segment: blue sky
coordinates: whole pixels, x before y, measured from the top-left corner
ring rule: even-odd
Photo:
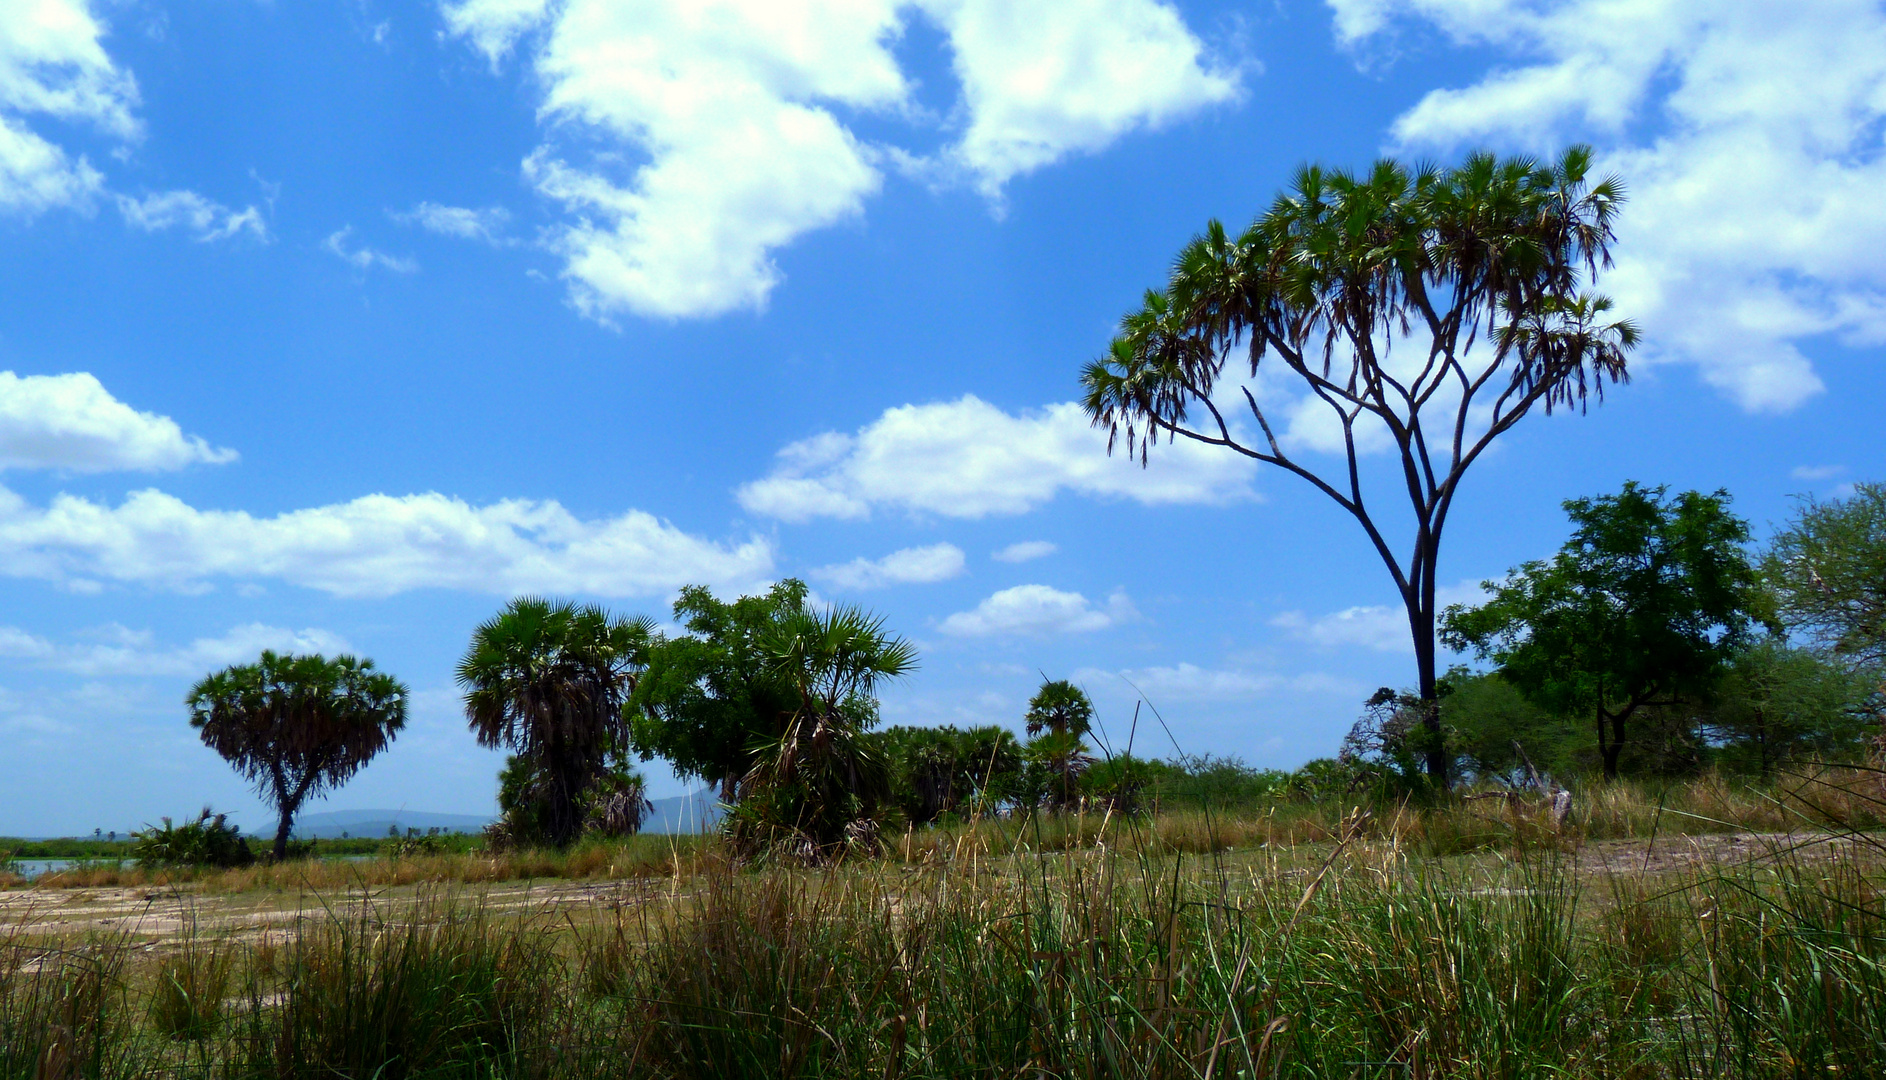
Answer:
[[[1185,749],[1286,768],[1331,751],[1374,687],[1413,679],[1390,581],[1351,523],[1302,483],[1202,450],[1159,453],[1147,472],[1112,458],[1072,406],[1077,374],[1188,237],[1213,217],[1243,224],[1308,160],[1360,167],[1382,153],[1447,161],[1476,146],[1537,153],[1588,140],[1630,188],[1615,269],[1600,284],[1647,332],[1632,381],[1586,417],[1532,417],[1472,472],[1451,523],[1440,575],[1454,596],[1563,540],[1562,499],[1614,491],[1627,479],[1730,492],[1761,534],[1786,517],[1794,494],[1828,494],[1886,471],[1877,429],[1886,338],[1886,14],[1877,3],[1652,3],[1371,0],[1236,5],[1135,0],[721,0],[717,3],[487,0],[431,4],[0,0],[0,371],[0,834],[126,829],[211,802],[253,829],[267,821],[252,793],[188,731],[181,700],[192,678],[270,647],[358,652],[411,684],[413,718],[394,748],[323,806],[489,812],[498,760],[465,733],[450,673],[474,626],[516,592],[548,592],[661,616],[684,583],[736,594],[796,574],[826,599],[864,603],[922,646],[922,671],[884,696],[892,723],[1015,723],[1040,672],[1082,680],[1120,742],[1140,685]]]

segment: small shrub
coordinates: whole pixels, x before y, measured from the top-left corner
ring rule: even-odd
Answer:
[[[246,866],[254,862],[255,857],[242,836],[239,827],[227,824],[226,815],[216,814],[206,805],[196,820],[174,826],[170,817],[162,817],[162,828],[149,828],[135,835],[134,854],[140,866],[146,868],[173,866],[205,866],[223,868]]]

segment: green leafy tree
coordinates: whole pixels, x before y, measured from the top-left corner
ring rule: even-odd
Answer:
[[[892,797],[908,822],[915,825],[931,824],[947,814],[990,808],[1013,797],[1021,762],[1021,749],[1012,731],[992,725],[966,729],[952,727],[892,727],[874,733],[873,738],[891,770]]]
[[[822,612],[802,609],[774,622],[757,641],[769,673],[789,688],[794,705],[778,734],[756,747],[751,766],[738,785],[739,808],[730,818],[738,841],[769,845],[779,838],[801,838],[821,850],[843,841],[874,840],[877,814],[889,794],[890,768],[866,734],[877,722],[876,690],[883,681],[904,676],[917,667],[916,647],[884,631],[883,619],[847,605]]]
[[[1776,593],[1780,617],[1789,628],[1803,633],[1834,655],[1856,666],[1886,666],[1886,483],[1857,484],[1851,497],[1826,501],[1806,500],[1788,525],[1775,536],[1762,563],[1763,574]]]
[[[582,827],[581,800],[594,782],[606,772],[610,756],[625,747],[628,735],[622,713],[655,632],[651,620],[613,618],[600,608],[522,596],[475,630],[468,651],[456,670],[469,725],[482,747],[507,747],[526,760],[537,798],[543,805],[543,829],[550,842],[561,846],[576,838]]]
[[[1582,715],[1594,719],[1603,776],[1616,779],[1632,716],[1647,707],[1706,699],[1734,656],[1765,617],[1765,602],[1744,547],[1750,533],[1746,524],[1728,511],[1728,495],[1689,492],[1669,500],[1663,487],[1648,489],[1631,482],[1617,495],[1567,501],[1564,505],[1575,527],[1572,537],[1552,560],[1523,563],[1502,582],[1486,582],[1492,599],[1477,608],[1450,607],[1445,614],[1442,637],[1451,648],[1471,651],[1498,664],[1500,675],[1541,708],[1560,715]]]
[[[1723,743],[1719,756],[1724,765],[1769,778],[1777,766],[1793,758],[1826,761],[1849,760],[1862,754],[1870,725],[1865,700],[1876,678],[1870,671],[1856,671],[1831,663],[1809,650],[1793,647],[1780,637],[1768,636],[1753,642],[1734,656],[1707,718],[1710,734]]]
[[[406,720],[407,688],[396,679],[375,669],[373,662],[349,656],[286,655],[264,650],[258,663],[232,666],[196,682],[185,699],[191,723],[205,743],[232,764],[277,809],[279,820],[272,853],[278,861],[286,856],[294,818],[305,802],[345,783],[391,742]]]
[[[1459,667],[1443,676],[1442,719],[1457,772],[1463,776],[1515,785],[1531,782],[1533,770],[1545,776],[1568,778],[1589,767],[1591,762],[1580,763],[1580,751],[1591,746],[1584,722],[1541,709],[1498,672],[1475,673]]]
[[[1283,469],[1310,483],[1357,521],[1388,570],[1406,611],[1415,651],[1425,767],[1438,786],[1447,786],[1447,755],[1440,736],[1435,649],[1437,564],[1444,526],[1466,471],[1496,439],[1536,408],[1585,408],[1587,395],[1626,378],[1625,354],[1638,340],[1633,324],[1612,318],[1610,301],[1583,289],[1608,264],[1622,188],[1614,177],[1589,184],[1591,149],[1576,146],[1551,163],[1479,154],[1448,170],[1381,161],[1365,175],[1306,166],[1267,212],[1235,239],[1216,220],[1180,252],[1167,285],[1126,318],[1108,354],[1083,372],[1086,411],[1143,462],[1160,439],[1186,438]],[[1275,427],[1276,410],[1252,390],[1258,384],[1295,387],[1288,411],[1323,409],[1341,441],[1340,465],[1329,469],[1307,455],[1315,450]],[[1412,537],[1400,546],[1389,536],[1396,501],[1411,519]],[[1380,444],[1396,452],[1389,470],[1372,472],[1366,457]],[[1377,482],[1389,485],[1382,506],[1368,494]],[[1226,370],[1240,351],[1248,360],[1243,372]]]
[[[740,780],[752,769],[755,747],[777,739],[799,704],[792,682],[779,671],[764,644],[782,623],[802,615],[806,608],[807,587],[800,580],[786,579],[762,594],[724,603],[701,585],[684,588],[674,605],[674,617],[688,633],[653,641],[649,650],[646,667],[627,706],[630,745],[644,761],[664,757],[677,772],[718,785],[723,802],[733,803]]]

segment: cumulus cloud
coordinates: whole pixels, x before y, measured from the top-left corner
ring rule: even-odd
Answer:
[[[1046,541],[1024,541],[1009,545],[993,553],[991,557],[997,561],[1016,564],[1051,555],[1058,550],[1057,545]]]
[[[0,658],[25,661],[39,667],[90,677],[115,676],[195,676],[238,663],[253,662],[263,650],[291,653],[341,654],[351,649],[344,639],[323,629],[309,628],[298,631],[255,623],[235,627],[218,638],[199,638],[184,646],[159,647],[150,631],[134,631],[115,623],[87,633],[93,641],[57,643],[12,626],[0,626]]]
[[[481,240],[487,243],[499,244],[504,242],[503,232],[511,216],[504,208],[495,206],[479,209],[443,205],[427,201],[420,203],[410,211],[391,214],[393,219],[403,224],[413,224],[433,233],[463,239]]]
[[[0,469],[58,469],[78,472],[175,470],[195,463],[220,464],[237,459],[234,450],[214,448],[199,437],[185,435],[174,419],[136,410],[116,399],[89,373],[21,377],[10,371],[0,371]]]
[[[155,232],[182,226],[200,242],[211,242],[230,238],[246,232],[258,239],[267,240],[268,232],[260,211],[252,205],[236,211],[192,191],[178,190],[146,195],[140,199],[121,195],[115,196],[115,202],[126,223],[145,232]]]
[[[135,140],[142,132],[134,111],[140,97],[133,76],[116,65],[100,43],[107,29],[84,0],[0,0],[0,213],[29,218],[54,207],[88,210],[104,188],[103,176],[81,155],[76,157],[29,126],[28,119],[42,117],[66,124],[82,124],[121,140]]]
[[[376,495],[260,519],[242,511],[200,510],[156,489],[135,492],[115,507],[62,493],[42,508],[0,488],[0,572],[92,590],[109,580],[187,591],[210,587],[216,580],[269,578],[342,596],[380,597],[427,587],[507,595],[526,592],[628,597],[660,596],[690,582],[730,588],[752,588],[771,574],[773,549],[761,538],[732,545],[703,540],[639,510],[606,519],[581,520],[554,501],[507,500],[478,507],[437,493],[398,496]]]
[[[1134,618],[1138,614],[1123,592],[1115,592],[1103,607],[1095,605],[1080,593],[1060,591],[1046,585],[1028,584],[1001,590],[991,595],[970,611],[953,614],[942,621],[939,628],[945,633],[965,637],[1002,636],[1041,636],[1102,630]]]
[[[1117,672],[1094,668],[1081,669],[1073,676],[1077,682],[1089,683],[1121,677],[1154,703],[1248,701],[1280,693],[1311,693],[1358,697],[1364,693],[1359,684],[1318,672],[1285,675],[1271,672],[1255,672],[1232,669],[1207,669],[1186,661],[1176,665],[1121,669]]]
[[[1359,48],[1410,25],[1430,25],[1459,45],[1496,50],[1515,59],[1467,87],[1435,89],[1396,121],[1392,133],[1405,147],[1450,147],[1497,139],[1542,149],[1579,137],[1601,145],[1601,168],[1621,173],[1632,195],[1619,225],[1618,265],[1605,286],[1650,333],[1646,359],[1676,359],[1699,365],[1703,378],[1749,410],[1788,410],[1823,389],[1799,343],[1822,336],[1861,346],[1886,343],[1886,201],[1886,158],[1878,135],[1886,119],[1886,10],[1870,0],[1780,6],[1755,0],[1699,4],[1618,4],[1597,0],[1543,6],[1519,0],[1331,0],[1339,39]]]
[[[525,179],[570,215],[551,235],[577,308],[600,320],[624,312],[646,317],[699,317],[761,307],[782,277],[773,253],[804,234],[855,217],[883,182],[879,161],[890,159],[937,174],[954,170],[993,195],[1006,180],[1076,152],[1098,150],[1133,129],[1164,123],[1237,93],[1238,75],[1205,66],[1202,47],[1169,5],[1150,0],[1058,0],[1021,5],[988,0],[657,0],[621,4],[608,0],[466,0],[443,7],[447,28],[497,65],[527,38],[534,42],[529,61],[544,95],[540,112],[553,137],[525,159]],[[962,139],[927,163],[899,147],[867,143],[847,123],[857,113],[894,119],[915,115],[910,84],[892,52],[912,11],[919,9],[945,30],[964,91]]]
[[[953,544],[940,543],[935,545],[899,550],[876,560],[859,558],[846,563],[823,567],[810,572],[813,578],[839,589],[862,590],[903,583],[931,583],[959,576],[965,568],[965,554]]]
[[[1405,609],[1399,605],[1356,606],[1311,618],[1300,611],[1288,611],[1272,617],[1270,625],[1287,631],[1299,639],[1321,647],[1363,648],[1384,652],[1413,653],[1412,636]],[[1473,604],[1484,600],[1486,593],[1477,582],[1463,582],[1456,585],[1439,587],[1436,591],[1437,610],[1455,604]]]
[[[797,523],[819,517],[862,519],[875,507],[960,518],[1023,513],[1052,499],[1063,490],[1093,496],[1131,499],[1145,504],[1222,503],[1254,498],[1254,464],[1236,455],[1184,441],[1161,448],[1146,469],[1122,453],[1108,456],[1105,433],[1093,428],[1081,406],[1068,402],[1015,416],[970,395],[956,401],[894,407],[852,436],[830,431],[781,449],[773,474],[738,488],[737,499],[748,511]]]
[[[1020,4],[1009,0],[930,0],[921,6],[947,33],[969,121],[960,141],[944,153],[944,161],[968,173],[981,193],[996,198],[1007,181],[1073,154],[1101,150],[1134,129],[1157,127],[1205,107],[1234,100],[1241,92],[1239,72],[1207,62],[1203,47],[1171,5],[1140,0],[1067,0],[1057,3]]]
[[[358,270],[365,271],[377,266],[398,273],[407,274],[416,272],[419,268],[417,262],[410,257],[392,256],[365,246],[349,249],[347,242],[353,230],[352,226],[347,226],[327,236],[321,247]]]

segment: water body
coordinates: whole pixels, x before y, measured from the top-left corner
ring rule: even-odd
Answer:
[[[45,874],[83,866],[118,867],[127,864],[130,860],[104,859],[47,858],[43,859],[12,859],[8,865],[17,873],[29,880],[35,879]]]

